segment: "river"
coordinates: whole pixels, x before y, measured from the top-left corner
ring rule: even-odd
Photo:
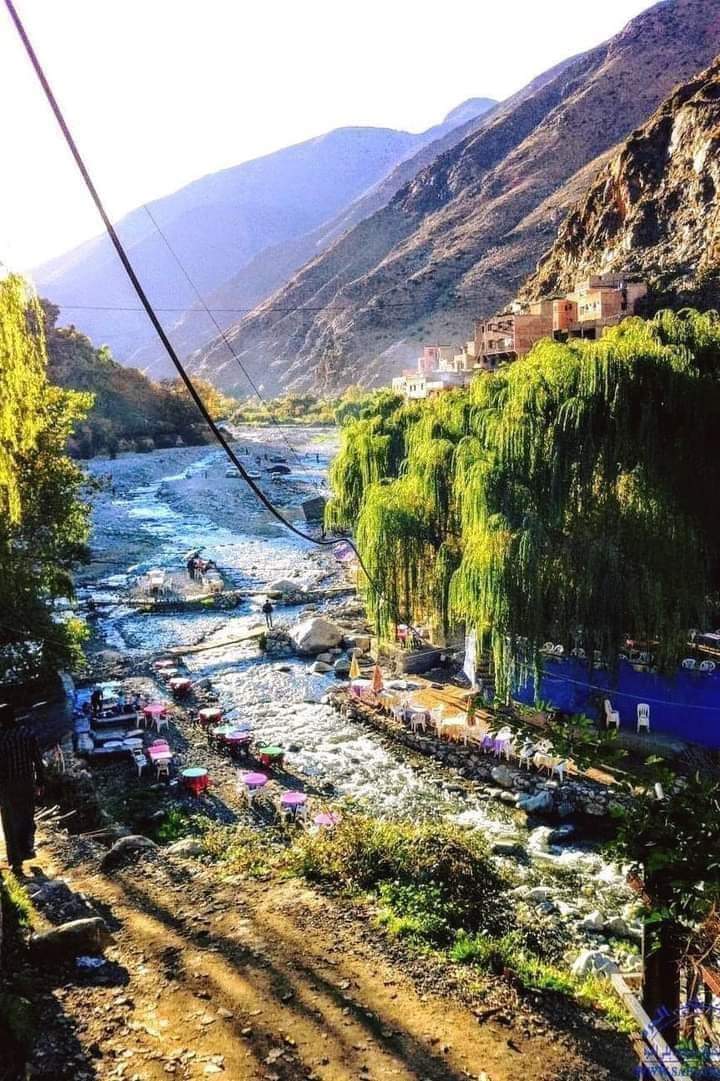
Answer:
[[[187,548],[203,546],[203,556],[213,558],[229,583],[261,593],[274,579],[291,577],[311,586],[334,584],[342,573],[332,554],[288,533],[260,504],[240,479],[227,477],[225,455],[210,448],[182,448],[88,464],[96,477],[112,475],[112,489],[95,501],[92,548],[98,560],[83,575],[79,597],[102,603],[97,629],[104,646],[138,658],[175,646],[235,638],[258,619],[262,596],[252,598],[233,610],[156,615],[140,613],[126,605],[126,588],[132,578],[154,567],[177,571]],[[547,829],[530,829],[521,816],[478,789],[464,792],[455,775],[431,759],[418,762],[380,736],[346,720],[321,700],[336,678],[311,674],[312,661],[292,658],[281,663],[264,658],[253,643],[186,655],[185,662],[194,679],[209,678],[226,715],[250,720],[256,737],[285,746],[287,769],[360,804],[373,814],[425,819],[443,817],[481,829],[494,841],[519,841],[537,861],[534,882],[550,871],[556,887],[562,871],[581,873],[588,886],[588,901],[577,910],[580,916],[593,903],[617,913],[622,893],[620,875],[589,846],[571,844],[547,851]],[[254,466],[254,453],[286,453],[294,472],[282,482],[261,482],[290,519],[303,526],[300,503],[323,489],[328,463],[336,447],[332,434],[299,428],[283,433],[255,428],[238,431],[239,445],[248,451],[247,460]],[[275,622],[293,624],[303,609],[276,607]],[[283,437],[296,448],[302,464],[287,452]],[[603,905],[601,896],[607,888],[615,899]],[[570,898],[577,888],[559,891]]]

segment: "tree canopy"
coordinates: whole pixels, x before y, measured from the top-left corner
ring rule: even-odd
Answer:
[[[341,451],[332,469],[333,498],[327,509],[327,526],[354,528],[369,575],[367,598],[381,628],[399,618],[426,618],[475,626],[492,643],[499,691],[505,695],[537,659],[540,645],[548,638],[600,653],[611,662],[626,635],[655,642],[659,661],[675,659],[690,627],[704,625],[708,599],[720,586],[720,542],[713,496],[720,476],[720,457],[713,453],[720,402],[720,320],[716,313],[663,312],[650,321],[629,318],[598,341],[539,342],[523,361],[475,379],[469,388],[406,406],[386,394],[370,416],[361,416],[344,426]]]
[[[63,623],[53,618],[52,602],[72,594],[71,565],[83,552],[88,533],[88,504],[82,500],[85,475],[66,455],[66,445],[74,425],[81,422],[92,404],[91,395],[63,390],[48,383],[43,311],[23,280],[15,275],[0,280],[0,682],[27,676],[47,666],[67,663],[77,658],[79,627],[75,622]]]

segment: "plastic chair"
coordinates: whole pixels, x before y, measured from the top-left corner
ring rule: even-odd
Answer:
[[[537,749],[536,745],[530,742],[527,742],[516,752],[520,768],[526,767],[529,770],[533,757]]]
[[[565,778],[565,773],[570,769],[570,760],[560,760],[553,764],[550,771],[551,776],[557,775],[561,783],[563,783]]]
[[[690,670],[694,670],[696,667],[696,662],[694,658],[684,658],[681,665],[683,669]]]
[[[620,717],[619,712],[613,709],[609,699],[604,699],[604,707],[606,718],[606,727],[609,729],[614,726],[618,731],[620,727]]]
[[[132,757],[135,765],[138,771],[138,777],[141,777],[147,764],[146,756],[142,753],[138,752],[133,752]]]
[[[438,706],[430,709],[430,723],[435,729],[436,735],[440,736],[442,723],[444,712],[444,706]]]
[[[541,648],[541,652],[549,653],[553,653],[555,648],[553,643],[549,641],[545,642]]]
[[[698,670],[705,673],[711,673],[715,671],[716,667],[716,663],[711,660],[703,660],[699,665]]]
[[[650,730],[650,706],[646,703],[638,703],[637,708],[637,731],[638,733],[644,728],[649,734]]]
[[[164,715],[155,715],[153,718],[153,724],[159,735],[163,728],[169,727],[169,721],[167,715],[163,714]]]
[[[163,759],[155,762],[156,777],[158,781],[162,778],[169,780],[170,778],[170,759]]]
[[[565,651],[563,644],[557,644],[553,647],[552,651],[554,655],[559,656],[563,655]]]

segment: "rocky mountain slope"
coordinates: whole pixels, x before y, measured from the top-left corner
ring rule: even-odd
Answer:
[[[648,280],[651,285],[650,303],[655,308],[667,303],[690,303],[713,307],[720,306],[720,57],[702,74],[679,87],[641,129],[635,131],[601,171],[587,193],[565,220],[553,245],[526,286],[527,296],[547,295],[570,287],[578,275],[595,270],[620,272]]]
[[[438,157],[395,194],[388,205],[365,219],[300,271],[286,287],[232,327],[231,339],[242,360],[263,376],[266,386],[301,385],[324,386],[387,381],[423,340],[460,341],[468,335],[473,319],[490,313],[510,298],[551,242],[568,209],[588,187],[610,150],[651,114],[677,83],[688,80],[711,61],[720,46],[720,0],[664,0],[630,22],[619,34],[492,111],[468,137]],[[229,362],[224,342],[205,349],[194,361],[198,370],[230,387],[243,388],[236,364]]]
[[[493,102],[488,99],[472,99],[438,125],[418,134],[373,127],[344,127],[302,143],[201,178],[170,195],[149,203],[150,214],[141,206],[121,219],[117,226],[153,302],[163,310],[164,320],[171,329],[186,308],[196,307],[196,297],[154,225],[153,217],[203,295],[213,293],[255,260],[265,249],[273,248],[275,273],[270,286],[276,289],[308,256],[304,247],[295,255],[295,241],[337,216],[387,175],[402,160],[466,122],[468,112],[484,112]],[[101,235],[35,270],[37,288],[58,303],[66,317],[96,340],[108,343],[123,362],[146,363],[156,372],[163,369],[152,361],[161,357],[144,314],[134,311],[110,311],[106,308],[137,308],[137,303],[107,239]],[[244,293],[225,288],[220,299],[227,308],[250,308],[267,293],[264,279],[253,287],[251,272],[249,288]],[[186,319],[188,342],[199,345],[215,332],[206,314],[196,310]],[[226,324],[234,316],[230,313],[219,313]]]

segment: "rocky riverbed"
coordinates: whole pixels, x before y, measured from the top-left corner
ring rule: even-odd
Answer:
[[[554,801],[552,789],[509,774],[507,766],[478,761],[471,773],[447,751],[443,763],[394,733],[375,730],[359,718],[339,714],[327,697],[338,685],[334,666],[310,656],[261,654],[253,641],[185,655],[187,672],[230,717],[250,721],[256,737],[285,746],[288,772],[340,798],[349,799],[374,814],[429,819],[444,817],[484,832],[518,876],[518,900],[568,938],[568,966],[590,951],[583,964],[604,966],[603,957],[628,969],[637,967],[638,924],[621,870],[606,863],[593,844],[572,829],[577,804],[567,803],[564,831],[532,818]],[[95,666],[103,675],[129,675],[170,647],[233,641],[260,624],[264,592],[283,578],[313,592],[313,604],[275,605],[275,624],[288,631],[298,622],[321,614],[343,623],[349,643],[367,630],[357,601],[332,595],[348,578],[329,550],[317,548],[287,533],[237,478],[227,476],[224,456],[207,448],[188,448],[91,463],[92,472],[111,479],[94,512],[93,560],[81,580],[81,602],[96,604]],[[239,432],[239,445],[251,467],[263,475],[262,486],[290,519],[301,523],[301,502],[324,488],[324,473],[333,450],[326,433],[261,431]],[[125,604],[130,579],[154,567],[177,570],[187,549],[197,546],[217,563],[227,581],[249,595],[235,610],[153,614],[139,613]],[[262,465],[282,447],[293,472],[281,482],[268,481]],[[588,790],[585,809],[594,815],[606,809],[598,790]],[[284,436],[294,444],[297,459],[281,441]],[[518,807],[517,792],[531,801]]]

